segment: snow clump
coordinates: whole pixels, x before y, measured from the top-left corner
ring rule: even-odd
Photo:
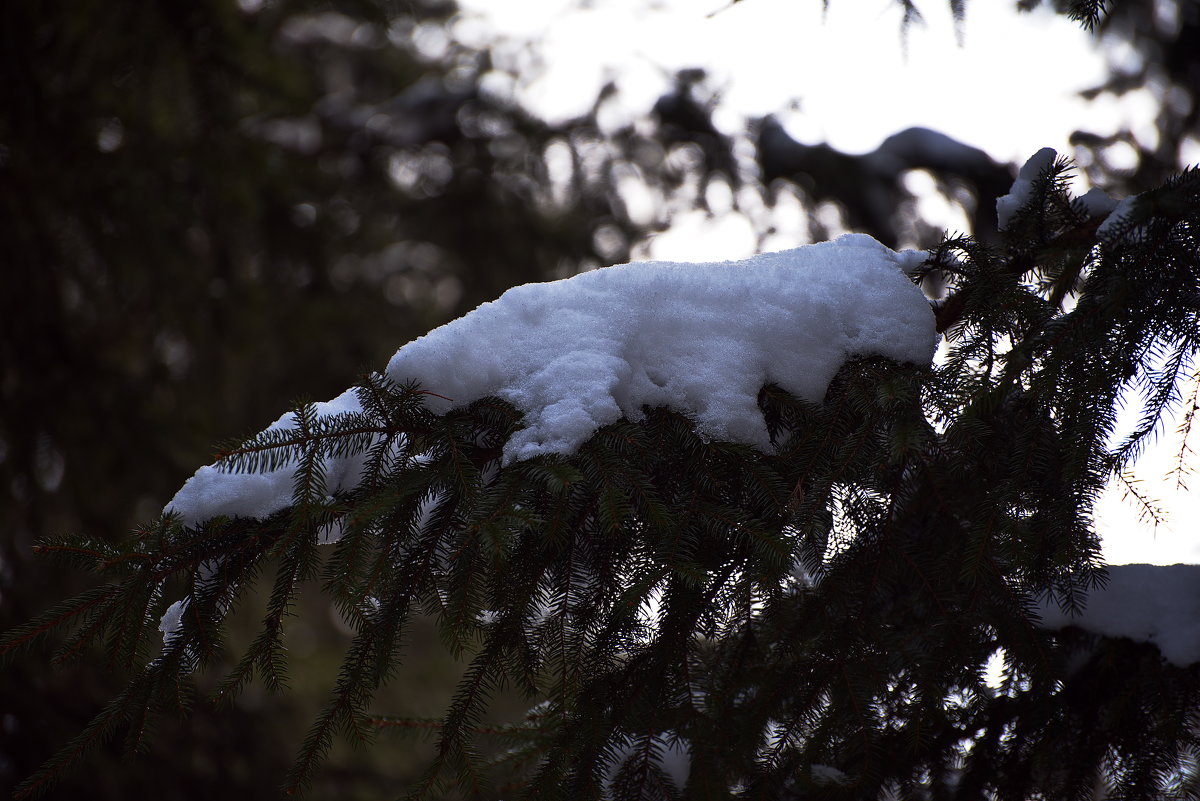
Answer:
[[[1086,193],[1078,198],[1081,207],[1090,218],[1106,217],[1111,214],[1118,204],[1117,200],[1113,198],[1105,191],[1097,187],[1093,187]]]
[[[386,370],[395,382],[420,381],[432,411],[441,413],[488,396],[499,396],[524,412],[524,425],[504,447],[504,464],[544,454],[571,454],[598,429],[621,418],[641,419],[643,406],[666,406],[692,414],[702,435],[770,449],[770,440],[756,397],[763,385],[773,382],[802,399],[820,401],[837,370],[851,357],[876,355],[919,365],[930,364],[938,340],[930,304],[908,276],[926,259],[924,251],[895,252],[864,234],[848,234],[836,240],[731,262],[696,263],[642,262],[605,268],[558,281],[520,286],[397,350]],[[191,526],[217,515],[264,517],[290,505],[295,465],[260,474],[231,473],[214,466],[200,468],[165,508]],[[326,460],[326,482],[330,493],[354,488],[362,470],[361,456]],[[349,391],[316,409],[318,416],[361,411],[355,392]],[[291,412],[275,422],[270,429],[295,428]]]
[[[1031,198],[1034,181],[1054,164],[1058,153],[1052,148],[1047,147],[1040,150],[1028,159],[1019,171],[1017,179],[1013,183],[1009,193],[997,199],[996,204],[998,227],[1001,231],[1007,228],[1011,219]]]
[[[924,259],[924,254],[897,254],[865,234],[850,234],[837,240],[732,262],[706,263],[642,262],[601,269],[556,282],[520,286],[398,350],[386,369],[393,380],[418,379],[426,390],[453,400],[429,399],[430,408],[439,413],[484,396],[499,396],[525,412],[525,426],[505,445],[505,464],[547,453],[570,454],[596,430],[623,417],[640,420],[643,406],[668,406],[693,413],[702,434],[769,449],[769,437],[756,399],[763,384],[774,382],[799,397],[819,401],[837,370],[852,356],[874,354],[905,362],[929,364],[937,341],[931,309],[918,288],[903,274]]]
[[[1097,229],[1096,235],[1102,242],[1109,243],[1117,236],[1117,232],[1126,226],[1127,219],[1131,216],[1135,205],[1138,201],[1139,195],[1131,195],[1120,200]]]

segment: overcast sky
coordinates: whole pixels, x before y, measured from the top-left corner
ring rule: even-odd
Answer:
[[[1086,32],[1061,16],[1044,11],[1018,15],[1005,0],[969,2],[965,23],[957,34],[946,3],[936,0],[921,2],[926,23],[910,27],[905,41],[900,34],[900,10],[892,0],[831,0],[828,15],[822,15],[820,0],[747,0],[722,8],[723,0],[609,0],[461,0],[462,7],[486,20],[487,28],[512,38],[508,57],[523,63],[531,80],[522,98],[541,114],[569,116],[587,108],[603,80],[615,79],[626,97],[647,109],[678,68],[704,66],[723,90],[724,124],[737,128],[736,116],[779,112],[798,101],[799,113],[788,117],[789,126],[805,141],[825,141],[850,153],[872,150],[886,135],[916,124],[931,127],[984,149],[1001,160],[1022,161],[1044,145],[1066,150],[1069,132],[1083,122],[1115,122],[1116,108],[1089,109],[1074,93],[1104,79],[1104,62]],[[535,50],[554,66],[547,72],[534,69]]]

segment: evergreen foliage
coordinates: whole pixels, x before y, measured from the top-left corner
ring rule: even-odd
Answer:
[[[893,221],[856,220],[864,157],[849,157],[820,144],[822,161],[842,156],[837,183],[821,179],[815,195],[802,168],[772,177],[764,159],[733,158],[745,141],[712,125],[717,93],[700,70],[685,70],[654,109],[656,124],[612,131],[596,121],[614,89],[607,86],[584,117],[549,124],[481,86],[481,77],[497,69],[487,49],[455,40],[452,4],[441,0],[276,0],[266,3],[207,0],[187,7],[42,1],[9,4],[0,42],[0,227],[7,287],[0,295],[0,410],[0,630],[54,604],[44,623],[68,634],[49,674],[36,653],[6,667],[0,690],[0,797],[124,683],[164,657],[156,624],[166,603],[190,593],[211,625],[195,637],[224,636],[223,649],[179,651],[180,680],[142,677],[44,776],[58,798],[266,798],[285,771],[289,736],[323,672],[304,656],[303,633],[326,606],[316,592],[296,595],[301,576],[334,574],[331,548],[281,544],[286,533],[253,535],[242,564],[225,552],[246,545],[234,520],[213,539],[173,532],[175,554],[159,553],[156,525],[139,545],[116,541],[147,508],[155,509],[219,436],[277,414],[276,399],[302,391],[323,397],[345,386],[355,365],[378,365],[392,346],[521,282],[556,277],[565,267],[625,260],[628,248],[675,215],[705,204],[709,182],[762,192],[778,176],[809,211],[826,198],[842,207],[849,224],[881,238],[907,211],[901,194]],[[1200,109],[1195,97],[1200,6],[1187,2],[1124,0],[1103,10],[1096,32],[1126,45],[1100,92],[1118,96],[1141,86],[1172,100],[1158,109],[1158,137],[1079,132],[1071,139],[1092,183],[1130,193],[1158,186],[1181,164]],[[1172,740],[1171,715],[1189,714],[1186,674],[1149,681],[1158,654],[1146,647],[1104,642],[1111,656],[1071,695],[1072,727],[1097,717],[1090,694],[1130,701],[1104,710],[1107,729]],[[444,721],[377,713],[435,693],[409,678],[451,659],[421,650],[430,622],[423,613],[400,633],[406,649],[353,733],[440,733]],[[547,752],[561,715],[537,705],[522,724],[459,723],[494,766],[502,794]],[[312,796],[373,799],[407,773],[418,749],[404,746],[380,759],[338,751],[314,773]],[[674,738],[624,733],[626,744],[603,752],[628,764],[617,783],[630,792],[659,780],[653,763],[678,751]],[[963,287],[1021,288],[1028,280],[980,270],[1008,259],[964,241],[945,249],[946,275]],[[708,753],[692,740],[699,761],[755,719],[714,721],[737,705],[707,700]],[[656,199],[652,220],[632,220],[614,184],[636,173]],[[263,715],[255,686],[235,704],[208,705],[204,694],[228,670],[225,700],[254,683],[288,689]],[[230,445],[229,464],[248,470],[282,457],[286,443],[266,441],[255,452]],[[348,512],[324,499],[310,510],[319,541],[344,528]],[[1087,276],[1086,260],[1065,253],[1095,239],[1086,227],[1059,240],[1061,269]],[[80,567],[141,585],[96,589],[66,605],[57,599],[89,584]],[[411,32],[441,27],[451,45],[438,59],[416,51]],[[838,512],[804,530],[842,543],[855,519]],[[992,208],[987,186],[965,185],[976,204],[971,233],[998,249],[979,224]],[[125,763],[98,742],[122,734],[153,756]],[[1161,694],[1161,721],[1133,697],[1133,675]],[[160,721],[136,711],[155,696],[163,708],[188,710],[186,721]],[[35,627],[11,632],[6,654],[55,634]],[[1168,390],[1169,363],[1150,351],[1155,367],[1136,380]],[[939,313],[951,330],[971,295],[956,291]],[[262,592],[270,604],[260,633],[241,646]],[[566,185],[546,168],[566,151],[572,166]],[[1168,226],[1169,239],[1168,260],[1187,257],[1179,231]],[[1127,172],[1114,155],[1130,144],[1138,150],[1137,169]],[[323,453],[363,445],[345,428]],[[867,504],[836,481],[837,504]],[[810,771],[813,782],[834,776],[831,757]],[[84,769],[64,781],[65,768],[91,747]],[[1011,752],[1010,768],[1034,753],[1035,740]],[[1060,11],[1102,9],[1099,2],[1055,4]],[[1059,280],[1060,301],[1075,302],[1075,283]],[[28,558],[36,539],[58,560]],[[324,36],[316,19],[357,37]],[[61,531],[89,531],[89,539],[44,537]],[[475,654],[482,633],[453,645]],[[451,760],[430,786],[455,778]],[[1003,329],[1003,314],[971,311]],[[1161,211],[1154,201],[1140,210],[1146,223]],[[458,298],[438,291],[448,281],[464,290]],[[1058,639],[1095,647],[1071,631]],[[157,560],[152,576],[130,569]],[[1131,298],[1151,287],[1111,290]],[[1120,458],[1134,458],[1142,436]]]
[[[629,246],[663,221],[631,221],[614,185],[629,159],[601,135],[594,116],[546,122],[482,81],[502,75],[484,44],[463,45],[454,35],[455,6],[443,0],[287,0],[140,5],[20,0],[6,5],[0,50],[0,322],[0,630],[16,625],[87,584],[87,576],[31,556],[32,543],[64,531],[88,531],[114,541],[152,513],[211,450],[213,442],[277,414],[280,399],[343,390],[364,365],[377,365],[404,342],[521,283],[558,277],[565,266],[626,260]],[[84,779],[60,787],[61,797],[122,798],[153,793],[163,801],[267,794],[290,757],[285,741],[310,694],[302,671],[294,694],[269,717],[238,706],[217,717],[201,707],[187,721],[158,731],[159,759],[132,776],[116,757],[99,761]],[[122,677],[81,666],[51,675],[30,659],[10,668],[0,684],[0,798],[114,693]],[[355,755],[335,764],[339,798],[365,798],[411,768],[394,759],[383,768]],[[417,51],[413,31],[445,35],[449,43],[440,58]],[[564,155],[576,166],[568,184],[547,169],[547,155]],[[317,641],[343,636],[331,625],[313,627]],[[651,184],[662,170],[648,162],[643,171]]]
[[[1090,510],[1109,478],[1122,475],[1194,374],[1200,331],[1200,171],[1193,169],[1136,198],[1122,220],[1102,226],[1067,190],[1068,164],[1061,160],[1043,170],[995,247],[957,236],[934,248],[918,277],[943,294],[934,304],[949,347],[937,367],[920,369],[873,358],[848,362],[818,404],[763,386],[759,401],[774,443],[771,453],[700,437],[686,415],[665,407],[604,427],[570,457],[546,456],[501,467],[501,448],[521,423],[520,410],[491,397],[439,416],[424,408],[424,389],[368,374],[356,389],[364,411],[323,419],[302,403],[295,431],[270,431],[222,450],[221,465],[241,473],[297,462],[292,506],[263,520],[217,518],[191,528],[166,515],[117,545],[87,535],[46,541],[39,549],[110,580],[5,635],[5,655],[66,632],[54,661],[70,661],[97,648],[134,678],[95,720],[21,787],[19,796],[36,797],[99,743],[120,735],[134,751],[145,745],[155,714],[198,704],[191,677],[221,662],[229,647],[224,622],[257,580],[272,588],[259,635],[236,659],[215,697],[227,700],[255,679],[271,689],[286,687],[285,630],[301,584],[314,576],[355,631],[325,707],[312,725],[285,785],[289,793],[308,787],[336,736],[367,743],[382,731],[433,732],[437,754],[410,797],[581,799],[1171,798],[1200,796],[1196,761],[1200,674],[1164,663],[1153,646],[1037,627],[1037,606],[1046,600],[1074,609],[1105,579]],[[387,716],[371,702],[405,657],[405,635],[418,613],[434,617],[446,647],[470,660],[455,698],[440,721]],[[368,454],[360,485],[349,493],[327,493],[322,463],[352,453]],[[528,698],[528,719],[505,726],[488,722],[489,702],[502,690]],[[1114,441],[1115,410],[1132,389],[1145,397],[1140,425]],[[164,644],[156,627],[172,597],[189,599]],[[667,768],[678,750],[690,752],[690,771],[681,785]],[[1003,682],[991,687],[984,671],[992,658],[1003,659]]]

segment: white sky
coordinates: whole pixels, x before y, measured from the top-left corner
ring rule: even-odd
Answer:
[[[871,151],[885,136],[912,125],[925,125],[989,151],[997,159],[1020,162],[1045,145],[1066,151],[1069,132],[1092,115],[1073,92],[1099,83],[1105,75],[1103,60],[1077,25],[1050,12],[1014,13],[1006,0],[969,2],[960,48],[946,3],[940,0],[922,2],[926,25],[910,28],[906,47],[899,34],[900,11],[891,0],[834,0],[823,18],[820,0],[746,0],[722,9],[723,0],[593,1],[587,9],[577,0],[460,0],[465,9],[484,16],[489,28],[512,38],[516,58],[534,78],[521,97],[542,115],[567,117],[587,109],[604,79],[614,79],[631,103],[648,109],[678,68],[704,66],[723,90],[723,109],[749,116],[781,111],[795,100],[801,112],[788,118],[789,126],[805,142],[825,141],[847,152]],[[537,75],[527,43],[532,41],[552,68]]]
[[[889,135],[910,126],[928,126],[1017,165],[1045,145],[1072,156],[1067,137],[1077,127],[1105,134],[1128,122],[1138,138],[1153,137],[1154,100],[1145,91],[1121,99],[1086,103],[1075,94],[1104,80],[1105,62],[1090,35],[1063,17],[1044,11],[1018,15],[1011,0],[973,0],[959,32],[943,0],[921,2],[926,24],[911,27],[904,42],[899,33],[900,11],[891,0],[832,0],[825,16],[820,0],[745,0],[727,7],[724,0],[458,0],[464,11],[454,34],[466,43],[491,41],[498,32],[506,41],[496,49],[498,64],[522,75],[517,91],[522,102],[544,117],[564,119],[587,111],[604,81],[615,80],[632,113],[645,113],[668,86],[676,69],[700,66],[707,69],[723,100],[715,123],[729,133],[741,129],[744,117],[779,114],[795,137],[808,144],[824,141],[845,152],[868,152]],[[1179,438],[1168,435],[1145,455],[1137,470],[1145,493],[1161,501],[1172,523],[1153,529],[1139,521],[1139,512],[1114,489],[1096,508],[1108,562],[1200,563],[1200,506],[1189,493],[1160,478],[1174,466]],[[743,223],[731,218],[700,230],[690,217],[652,243],[654,258],[698,260],[744,256],[753,240]]]

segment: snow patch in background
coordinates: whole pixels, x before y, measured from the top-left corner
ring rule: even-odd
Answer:
[[[876,355],[927,366],[938,343],[931,308],[919,289],[906,276],[926,258],[923,252],[896,253],[865,234],[850,234],[833,241],[731,262],[696,263],[642,262],[588,272],[559,281],[521,286],[400,348],[388,364],[387,375],[398,383],[417,379],[425,389],[450,400],[429,396],[428,405],[438,414],[486,396],[500,396],[525,412],[525,426],[505,445],[505,464],[543,454],[570,454],[599,428],[621,418],[640,419],[643,406],[667,406],[693,414],[703,435],[769,448],[768,434],[756,400],[762,385],[773,382],[801,398],[819,401],[837,370],[852,356]],[[230,473],[215,466],[202,467],[165,507],[191,527],[218,515],[263,518],[291,504],[294,464],[263,474]],[[363,468],[361,458],[326,459],[326,486],[331,493],[353,489]],[[361,410],[353,390],[317,407],[319,417]],[[294,416],[288,412],[269,429],[294,429]]]
[[[1105,588],[1089,591],[1085,610],[1077,617],[1063,611],[1054,603],[1044,604],[1040,611],[1042,627],[1052,631],[1074,626],[1099,635],[1121,637],[1154,644],[1167,661],[1182,668],[1200,661],[1200,566],[1179,564],[1166,566],[1139,564],[1108,566],[1108,581]]]
[[[680,738],[671,731],[654,737],[650,746],[656,755],[654,760],[677,788],[684,788],[690,775],[691,761],[690,744],[686,739]],[[605,785],[610,791],[621,765],[630,757],[646,746],[639,739],[619,747],[605,780]]]

